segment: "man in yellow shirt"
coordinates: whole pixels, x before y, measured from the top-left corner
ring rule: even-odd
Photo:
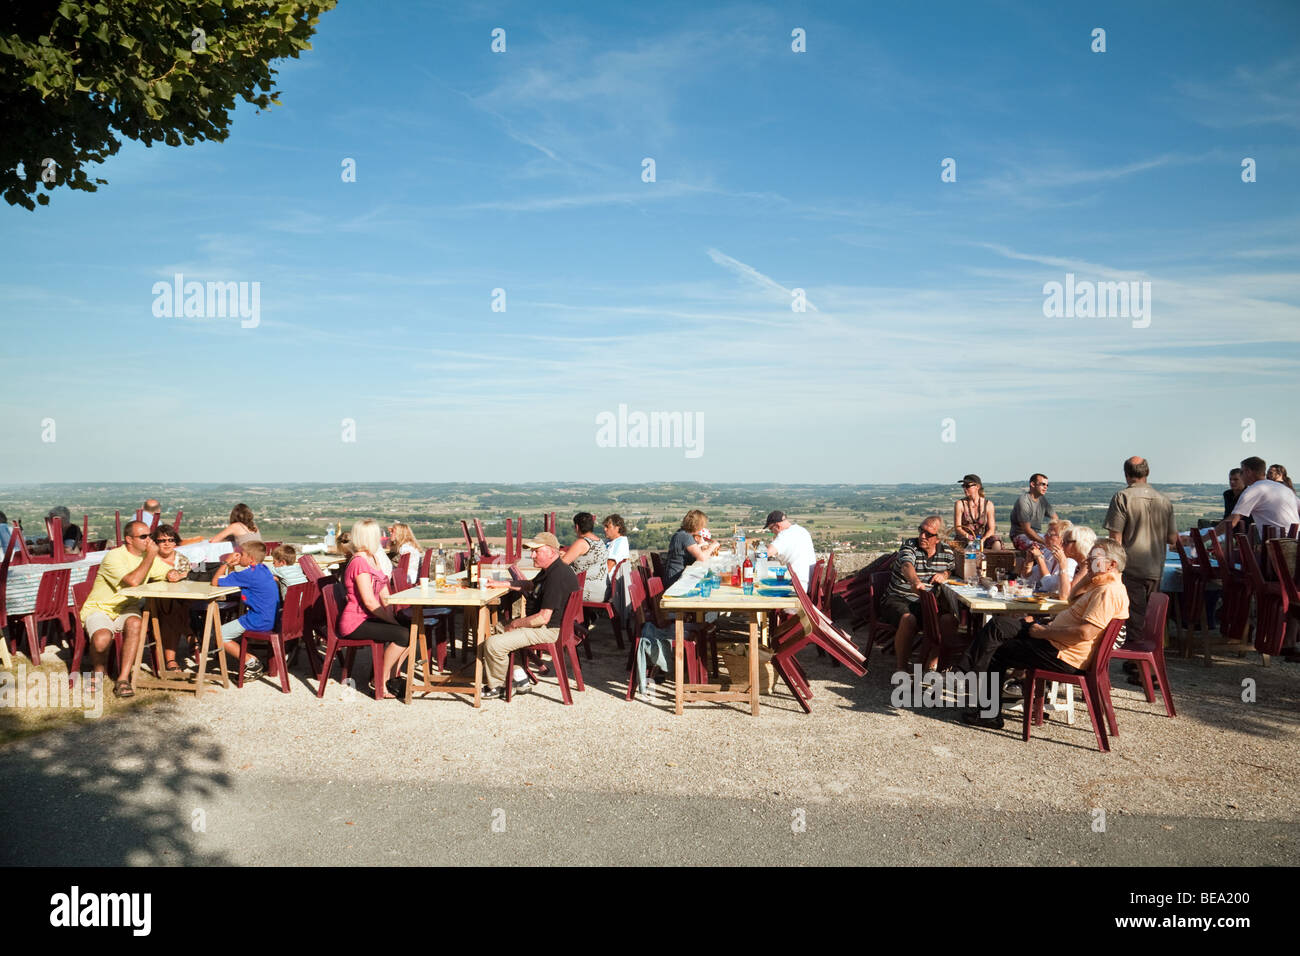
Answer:
[[[1050,669],[1067,673],[1081,673],[1087,668],[1096,652],[1101,635],[1113,618],[1127,619],[1129,612],[1128,593],[1121,579],[1126,562],[1126,551],[1121,543],[1111,540],[1098,540],[1089,554],[1089,572],[1072,591],[1069,606],[1046,625],[1033,623],[1033,618],[996,617],[982,630],[957,666],[957,670],[974,671],[991,691],[990,699],[997,700],[1001,690],[1003,671],[1006,667]],[[1002,728],[1002,716],[984,716],[975,708],[962,715],[962,722],[978,726]]]
[[[140,636],[142,599],[120,595],[121,590],[153,581],[179,581],[185,576],[159,560],[157,544],[151,539],[149,529],[142,521],[131,521],[124,532],[124,544],[107,552],[99,566],[94,585],[82,608],[81,619],[89,637],[94,673],[101,676],[105,673],[109,646],[117,634],[124,635],[118,678],[114,686],[115,697],[133,697],[135,692],[129,682]]]

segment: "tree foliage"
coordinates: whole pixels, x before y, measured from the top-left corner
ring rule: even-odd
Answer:
[[[279,103],[271,61],[307,50],[321,13],[334,7],[336,0],[101,0],[97,2],[21,0],[0,11],[0,191],[9,203],[31,209],[49,202],[47,191],[59,185],[92,192],[107,180],[89,177],[85,168],[116,153],[124,136],[151,146],[157,141],[172,146],[228,137],[231,114],[240,98],[262,110]]]

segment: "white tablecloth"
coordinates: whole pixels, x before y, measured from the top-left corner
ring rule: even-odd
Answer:
[[[93,552],[84,558],[75,562],[58,564],[30,564],[10,567],[5,596],[6,613],[10,615],[31,613],[34,609],[41,578],[48,571],[59,569],[70,569],[69,606],[73,606],[71,586],[85,581],[91,568],[97,566],[103,559],[107,551]],[[215,563],[234,549],[230,541],[215,543],[202,541],[176,548],[194,565]]]

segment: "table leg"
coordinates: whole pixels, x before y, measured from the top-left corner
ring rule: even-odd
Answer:
[[[683,712],[684,686],[683,659],[684,627],[684,614],[677,614],[675,621],[674,647],[675,687],[675,714],[680,716]]]
[[[751,714],[756,717],[759,712],[759,633],[758,618],[756,617],[750,620],[749,659],[749,670]]]
[[[218,652],[217,656],[223,689],[229,689],[230,685],[229,671],[226,654],[222,646],[220,611],[217,601],[211,601],[210,606],[210,611],[212,622],[212,641]],[[239,663],[242,668],[242,659]]]
[[[142,622],[142,632],[151,623],[154,640],[156,677],[164,679],[170,679],[167,672],[160,630],[160,624],[156,614],[149,613],[152,618],[151,622]],[[152,612],[154,599],[148,599],[147,611]],[[140,636],[143,643],[147,635],[147,631]]]
[[[475,639],[474,705],[477,708],[481,707],[481,693],[483,678],[483,657],[486,640],[486,635],[490,633],[490,624],[488,606],[480,607],[477,621]],[[507,681],[513,681],[513,673],[509,671],[506,676]]]
[[[423,643],[423,631],[424,607],[420,605],[414,605],[409,608],[411,615],[411,626],[406,665],[406,687],[404,695],[404,703],[409,704],[412,698],[412,690],[414,682],[414,668],[417,658],[417,641]],[[424,679],[428,680],[429,666],[426,649],[426,659],[424,665]]]
[[[140,686],[140,679],[142,675],[142,664],[144,647],[147,639],[148,628],[152,618],[151,611],[151,599],[146,599],[142,621],[141,630],[135,651],[131,672],[131,682],[133,687]],[[88,642],[91,636],[87,634]]]

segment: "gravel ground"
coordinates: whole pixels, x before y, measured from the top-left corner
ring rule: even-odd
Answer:
[[[657,704],[624,701],[623,655],[601,627],[594,661],[582,663],[589,687],[565,708],[552,681],[511,703],[487,701],[479,712],[453,696],[379,703],[331,683],[320,701],[300,659],[287,697],[271,681],[194,699],[177,695],[154,707],[25,739],[0,750],[0,829],[29,835],[0,847],[1,863],[319,863],[449,861],[814,863],[818,862],[1123,863],[1294,863],[1297,858],[1297,737],[1300,668],[1281,662],[1263,668],[1256,657],[1218,659],[1209,670],[1194,661],[1170,661],[1178,718],[1171,720],[1114,672],[1119,730],[1109,755],[1099,754],[1081,705],[1073,727],[1053,718],[1025,744],[1014,721],[1003,732],[966,728],[951,710],[896,711],[889,703],[889,658],[873,654],[871,674],[855,681],[809,651],[805,660],[814,688],[813,713],[805,716],[783,687],[765,698],[757,720],[738,705],[692,705],[677,719],[666,687]],[[95,835],[68,829],[69,818],[99,825]],[[1256,681],[1254,702],[1242,702],[1244,679]],[[558,839],[517,842],[531,833]]]

